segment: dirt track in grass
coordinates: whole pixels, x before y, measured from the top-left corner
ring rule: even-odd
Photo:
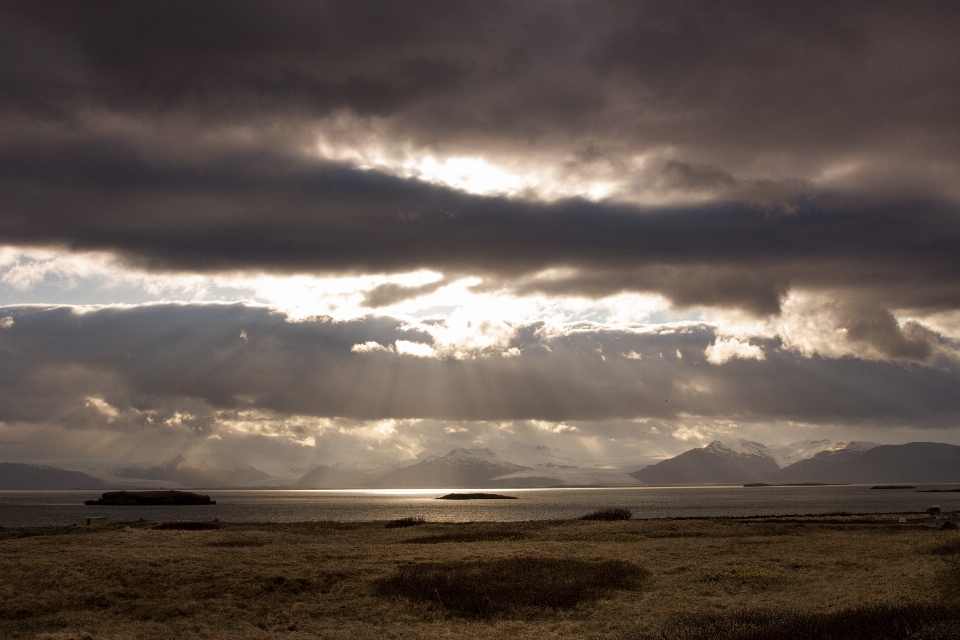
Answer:
[[[662,637],[691,613],[713,617],[747,611],[835,612],[870,605],[914,603],[952,611],[960,596],[958,534],[925,527],[926,516],[910,515],[908,525],[897,524],[898,515],[785,518],[437,524],[388,528],[382,523],[229,524],[210,529],[157,528],[156,523],[113,524],[90,529],[50,527],[0,530],[0,637],[9,638],[390,638],[589,638]],[[562,605],[526,601],[512,607],[505,590],[471,583],[469,598],[492,599],[469,615],[443,603],[441,594],[457,593],[457,575],[480,575],[489,568],[518,580],[548,580],[589,595]],[[399,575],[432,575],[445,590],[421,582],[405,597]],[[512,562],[540,567],[536,572],[511,571]],[[423,595],[424,589],[437,588],[437,602]],[[610,571],[632,575],[624,581]],[[385,591],[384,581],[401,587]]]

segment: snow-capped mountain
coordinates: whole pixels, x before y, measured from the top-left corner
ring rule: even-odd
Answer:
[[[500,453],[501,458],[518,465],[524,466],[534,469],[573,469],[581,466],[567,454],[557,449],[544,445],[528,445],[515,441]]]
[[[453,449],[445,455],[429,455],[418,463],[391,471],[372,481],[375,486],[389,488],[446,488],[498,486],[492,479],[526,469],[526,467],[503,460],[489,449],[481,448],[461,449]]]
[[[775,476],[776,480],[786,482],[809,481],[840,483],[855,483],[960,482],[960,446],[941,443],[917,442],[900,445],[882,445],[866,442],[850,442],[845,447],[826,450],[779,471]]]
[[[516,441],[500,453],[501,457],[513,463],[526,467],[528,469],[495,478],[497,482],[507,486],[512,483],[516,486],[619,486],[640,484],[637,480],[618,468],[604,467],[578,462],[571,455],[560,450],[543,445],[528,445]]]
[[[693,449],[677,456],[639,470],[630,474],[634,478],[648,484],[720,484],[764,481],[780,468],[776,460],[763,445],[747,441],[738,451],[716,440],[705,447]]]
[[[754,441],[742,439],[734,443],[723,443],[734,452],[771,457],[781,468],[812,457],[823,451],[832,451],[841,450],[852,446],[865,450],[878,445],[867,442],[837,442],[825,439],[817,440],[803,440],[784,445],[776,445],[770,446]]]
[[[960,482],[960,447],[941,443],[909,443],[901,445],[883,445],[862,441],[844,442],[804,441],[778,447],[768,447],[757,442],[742,440],[731,447],[716,440],[705,447],[692,450],[629,474],[647,484],[729,484],[759,482],[782,483],[887,483],[926,482],[947,483]]]

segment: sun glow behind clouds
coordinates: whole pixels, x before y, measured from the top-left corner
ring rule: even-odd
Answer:
[[[614,165],[583,167],[572,157],[566,157],[553,149],[536,154],[497,155],[493,154],[473,155],[458,153],[445,154],[403,145],[394,140],[386,146],[373,134],[351,138],[348,142],[338,141],[326,131],[318,133],[319,141],[307,152],[323,160],[346,163],[367,170],[375,170],[408,179],[414,179],[445,186],[472,194],[531,198],[548,201],[576,197],[598,201],[625,192],[625,178],[635,179],[636,175],[625,176],[626,164],[620,160]],[[628,163],[635,170],[642,170],[646,157],[639,154]]]
[[[844,307],[842,292],[791,291],[784,299],[780,315],[758,318],[740,311],[717,309],[674,310],[660,295],[626,293],[595,300],[570,296],[518,295],[508,285],[492,286],[476,276],[447,280],[444,274],[424,269],[406,273],[339,276],[283,275],[257,273],[194,274],[154,273],[130,268],[117,257],[103,252],[71,252],[57,249],[0,247],[0,305],[31,304],[69,304],[84,308],[109,304],[130,305],[153,303],[238,303],[268,307],[294,323],[323,317],[343,322],[371,316],[388,316],[400,320],[405,327],[429,334],[432,344],[404,341],[383,345],[357,344],[355,352],[381,351],[410,356],[468,358],[493,355],[508,356],[519,355],[512,343],[521,327],[539,324],[538,331],[557,335],[576,330],[579,323],[594,329],[635,331],[689,320],[715,327],[718,339],[704,355],[711,363],[720,364],[736,358],[764,359],[764,350],[750,339],[781,339],[785,348],[809,356],[816,354],[830,358],[852,356],[870,359],[884,357],[868,342],[851,341],[843,328],[845,318],[858,311]],[[953,315],[939,313],[928,317],[903,313],[892,320],[908,340],[919,341],[929,326],[951,340],[960,339],[959,323]],[[374,292],[386,285],[401,293],[385,303],[371,306]],[[945,343],[933,346],[935,352],[957,359],[958,350]],[[0,314],[0,328],[8,328],[7,314]],[[534,276],[549,280],[551,271]]]
[[[479,288],[483,281],[473,276],[445,282],[443,274],[427,270],[391,275],[326,276],[231,273],[210,275],[155,273],[129,268],[112,255],[104,253],[76,253],[50,249],[0,248],[0,304],[74,304],[80,309],[108,304],[131,305],[149,303],[240,303],[269,307],[295,323],[323,317],[342,322],[377,315],[399,318],[407,327],[431,334],[434,345],[409,342],[386,345],[357,345],[357,352],[380,350],[423,357],[472,357],[478,354],[497,352],[513,355],[509,343],[520,326],[542,322],[545,331],[562,332],[569,326],[584,322],[615,328],[627,328],[648,320],[652,314],[663,313],[668,306],[659,295],[623,294],[599,300],[571,297],[519,296],[506,289]],[[370,293],[385,285],[395,285],[411,296],[374,308],[367,303]],[[439,282],[439,287],[422,295],[416,288]]]

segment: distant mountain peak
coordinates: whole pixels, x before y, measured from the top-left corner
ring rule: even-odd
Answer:
[[[45,465],[0,462],[0,490],[23,490],[38,489],[42,490],[59,489],[82,489],[101,488],[105,486],[102,481],[79,471],[73,471]]]
[[[394,470],[381,477],[375,482],[381,486],[392,487],[414,487],[419,488],[440,487],[447,488],[483,486],[494,478],[527,469],[527,467],[502,460],[490,449],[478,447],[454,449],[442,456],[430,456],[415,464]]]
[[[513,463],[528,467],[544,469],[577,469],[580,465],[567,454],[557,449],[552,448],[546,445],[528,445],[514,440],[501,454],[503,458]]]
[[[703,448],[708,450],[721,451],[733,451],[733,449],[719,440],[714,440],[704,447]]]
[[[776,475],[776,480],[788,482],[809,481],[840,483],[904,483],[911,482],[948,483],[960,482],[960,447],[942,443],[913,442],[900,445],[884,445],[863,441],[851,441],[820,452],[781,470]]]
[[[211,464],[203,461],[194,463],[189,462],[182,453],[164,463],[149,467],[135,466],[113,469],[114,476],[124,478],[170,482],[185,486],[195,487],[218,486],[240,486],[260,483],[270,478],[269,475],[247,464],[239,463],[227,466]]]
[[[697,484],[736,483],[761,481],[780,468],[772,456],[759,454],[750,447],[739,451],[715,439],[705,447],[692,449],[677,456],[628,474],[647,484]]]
[[[722,449],[736,453],[754,455],[770,458],[781,468],[812,457],[824,451],[865,451],[878,445],[874,443],[862,441],[848,442],[837,442],[826,439],[797,441],[784,445],[768,445],[755,441],[744,439],[731,443],[725,443],[715,440],[705,447],[718,451]]]
[[[472,448],[456,448],[447,453],[444,457],[484,458],[494,459],[497,457],[494,452],[487,448],[474,447]]]

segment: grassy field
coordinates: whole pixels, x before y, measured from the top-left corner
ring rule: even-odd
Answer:
[[[484,638],[488,637],[670,639],[809,637],[865,637],[958,637],[936,634],[960,618],[960,535],[923,526],[926,516],[910,515],[908,525],[897,524],[897,515],[741,519],[647,520],[439,524],[411,520],[395,523],[224,524],[218,526],[144,522],[97,527],[0,529],[0,638]],[[878,627],[888,636],[869,634]]]

